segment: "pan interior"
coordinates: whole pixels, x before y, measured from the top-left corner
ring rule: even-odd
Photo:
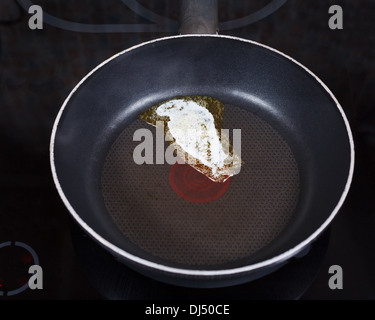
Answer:
[[[248,257],[271,243],[281,232],[291,219],[299,198],[300,181],[297,162],[288,144],[272,126],[250,111],[226,104],[223,125],[226,130],[241,129],[241,155],[243,163],[240,173],[232,178],[228,190],[219,198],[211,202],[201,203],[190,202],[177,195],[169,184],[170,164],[149,164],[137,165],[133,159],[133,150],[141,142],[133,140],[133,134],[137,129],[148,128],[155,134],[155,129],[140,120],[136,119],[123,130],[109,149],[104,162],[101,178],[101,189],[106,209],[125,238],[134,245],[139,254],[170,265],[198,268],[213,269],[238,264]]]

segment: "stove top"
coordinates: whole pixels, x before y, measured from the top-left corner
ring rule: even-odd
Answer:
[[[279,1],[263,0],[244,2],[219,0],[220,33],[258,41],[286,53],[309,68],[323,80],[338,99],[349,119],[354,135],[356,150],[355,174],[351,189],[344,205],[330,227],[318,240],[307,255],[294,260],[270,275],[243,285],[219,289],[194,289],[171,286],[144,277],[120,264],[75,225],[61,201],[53,184],[49,164],[49,140],[54,120],[61,105],[74,86],[94,67],[114,54],[144,41],[177,34],[178,5],[176,1],[82,0],[1,0],[0,5],[0,186],[1,191],[0,212],[0,300],[45,299],[117,299],[142,300],[191,298],[196,299],[248,300],[253,299],[375,299],[375,199],[375,92],[372,87],[375,80],[375,49],[374,22],[370,13],[375,11],[375,2],[371,0],[356,2],[347,0],[327,1]],[[29,266],[36,258],[43,270],[43,289],[27,287]],[[25,11],[31,4],[40,6],[44,13],[43,29],[30,29],[29,24],[32,15]],[[339,5],[343,11],[343,29],[332,30],[329,25],[331,15],[328,11],[331,5]],[[330,289],[330,266],[340,266],[343,272],[343,289]]]

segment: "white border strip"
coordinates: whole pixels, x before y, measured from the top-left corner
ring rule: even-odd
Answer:
[[[277,50],[262,44],[249,40],[231,36],[221,35],[180,35],[176,36],[166,37],[150,41],[134,46],[115,55],[105,61],[99,65],[84,77],[75,87],[64,102],[58,114],[53,127],[50,144],[50,161],[53,178],[57,189],[65,205],[75,220],[92,236],[103,245],[118,254],[132,261],[150,268],[156,269],[167,272],[195,276],[215,276],[228,275],[252,271],[264,267],[269,266],[277,262],[281,262],[295,255],[316,238],[331,222],[344,202],[349,190],[352,181],[354,170],[354,161],[355,155],[353,138],[349,123],[343,110],[336,98],[324,83],[310,70],[289,56]],[[65,195],[60,185],[57,175],[54,160],[54,145],[58,124],[66,106],[72,96],[83,83],[95,72],[112,60],[123,54],[138,48],[144,46],[157,42],[184,37],[215,37],[241,41],[259,46],[274,52],[288,59],[303,69],[315,78],[328,93],[334,101],[342,116],[347,130],[351,151],[351,162],[347,182],[342,195],[339,201],[329,217],[315,232],[302,242],[293,248],[275,257],[255,264],[237,268],[218,270],[193,270],[171,267],[156,263],[140,258],[129,253],[112,244],[97,233],[84,221],[80,217],[71,205]]]

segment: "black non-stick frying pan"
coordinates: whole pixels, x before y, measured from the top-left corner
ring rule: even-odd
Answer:
[[[86,76],[72,91],[59,112],[53,130],[51,142],[51,163],[54,180],[60,196],[73,217],[84,230],[126,265],[150,277],[178,285],[200,287],[214,287],[238,284],[258,278],[279,268],[293,258],[303,254],[334,218],[347,195],[353,174],[354,158],[354,146],[349,124],[341,107],[331,92],[313,73],[291,58],[273,49],[249,40],[214,34],[184,34],[143,43],[119,53],[101,64]],[[176,96],[207,95],[219,99],[225,104],[224,125],[225,129],[241,129],[241,155],[243,162],[240,174],[232,177],[224,192],[213,201],[191,201],[177,193],[173,184],[190,183],[195,187],[201,181],[193,169],[186,169],[178,176],[175,164],[135,164],[132,154],[139,141],[133,141],[134,131],[152,127],[138,119],[140,113],[151,106]],[[181,32],[213,32],[216,26],[214,10],[202,11],[206,4],[212,5],[214,1],[185,1]]]

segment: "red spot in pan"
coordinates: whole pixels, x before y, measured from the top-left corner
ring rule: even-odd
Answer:
[[[221,197],[227,190],[230,184],[230,177],[224,182],[214,182],[201,173],[196,170],[188,164],[179,164],[176,162],[171,168],[169,176],[170,185],[176,193],[182,198],[190,202],[203,203],[213,201]]]

